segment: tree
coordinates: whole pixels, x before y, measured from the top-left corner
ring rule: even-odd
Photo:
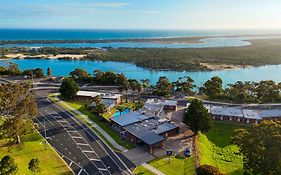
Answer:
[[[98,119],[102,119],[103,121],[103,119],[102,115],[107,112],[106,106],[102,103],[98,103],[97,105],[96,103],[95,109],[92,111],[96,114],[98,114],[96,115],[100,118]]]
[[[47,76],[50,77],[52,76],[52,72],[51,68],[48,67],[47,70]]]
[[[98,104],[102,102],[102,99],[100,95],[98,95],[93,98],[95,99],[93,99],[96,104]]]
[[[197,171],[197,175],[223,175],[219,170],[219,169],[210,165],[201,165],[201,166],[197,168],[196,173]]]
[[[133,92],[133,102],[135,102],[135,92],[137,89],[137,87],[138,81],[134,79],[130,79],[129,81],[129,85],[131,89]]]
[[[173,88],[172,83],[170,83],[168,78],[164,76],[165,77],[160,77],[156,85],[156,90],[155,88],[154,94],[161,96],[169,96]]]
[[[8,156],[5,156],[1,159],[0,164],[0,174],[3,175],[11,175],[16,174],[18,169],[16,163],[15,165],[14,159],[7,155]]]
[[[211,101],[212,100],[219,99],[221,97],[223,90],[222,85],[222,81],[219,77],[215,76],[216,77],[211,78],[211,80],[207,80],[203,85],[204,86],[200,88],[200,92],[207,95]]]
[[[40,78],[44,77],[44,73],[43,69],[39,68],[37,68],[33,70],[33,73],[36,78]]]
[[[1,137],[8,139],[10,143],[15,144],[21,144],[21,138],[26,134],[28,134],[34,131],[34,128],[32,120],[37,113],[37,105],[35,101],[34,92],[30,91],[31,85],[24,83],[20,84],[14,83],[9,84],[0,84],[0,116],[4,117],[4,122],[0,127]]]
[[[73,71],[69,73],[71,74],[69,74],[74,80],[83,81],[88,81],[90,77],[90,74],[86,71],[82,69],[78,68],[77,68]]]
[[[136,86],[136,88],[138,92],[138,100],[140,104],[141,98],[141,92],[143,88],[143,85],[142,84],[138,82]]]
[[[186,114],[184,118],[184,123],[185,123],[190,126],[191,130],[196,134],[200,131],[203,132],[207,132],[212,128],[213,124],[211,115],[205,107],[203,106],[203,102],[197,99],[193,99],[187,110]]]
[[[258,99],[262,102],[272,103],[277,102],[280,98],[280,86],[273,81],[271,80],[267,81],[262,81],[259,83],[257,83],[256,90]]]
[[[73,99],[76,95],[79,90],[79,85],[71,78],[64,78],[62,82],[61,86],[59,90],[61,94],[61,97],[68,99]]]
[[[34,174],[39,171],[39,162],[38,158],[35,158],[31,159],[28,165],[28,169]]]
[[[116,110],[120,112],[120,116],[124,110],[125,112],[126,107],[122,105],[118,105],[120,106],[117,106]]]
[[[281,121],[264,121],[259,124],[253,125],[247,130],[243,129],[239,129],[235,130],[232,140],[233,143],[237,144],[240,149],[240,151],[244,157],[244,169],[253,171],[253,174],[276,175],[281,175],[281,146],[280,148],[281,142]]]
[[[195,94],[193,90],[196,86],[195,84],[194,86],[194,80],[192,78],[188,77],[183,77],[185,78],[180,78],[175,82],[173,82],[175,89],[176,87],[175,91],[178,92],[182,92],[189,95],[193,95]]]

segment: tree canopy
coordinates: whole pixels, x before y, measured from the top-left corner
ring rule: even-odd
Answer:
[[[219,99],[221,96],[223,92],[222,83],[222,82],[221,78],[220,78],[216,76],[214,77],[213,77],[209,80],[206,81],[200,89],[201,93],[206,94],[209,98],[211,100]]]
[[[208,111],[203,105],[203,102],[197,99],[193,99],[186,112],[184,119],[184,123],[186,123],[190,127],[193,132],[198,133],[199,131],[203,132],[207,132],[212,128],[213,124],[211,115]]]
[[[64,78],[62,82],[61,86],[59,90],[61,94],[61,97],[68,99],[73,99],[76,95],[79,90],[79,85],[71,78]]]
[[[273,175],[280,175],[281,173],[281,121],[264,121],[259,124],[255,125],[251,125],[251,126],[248,130],[243,129],[239,129],[235,130],[234,135],[232,138],[233,143],[237,144],[240,150],[244,157],[244,168],[253,171],[254,174]]]
[[[22,84],[13,83],[9,84],[0,84],[0,116],[4,118],[4,123],[0,127],[1,133],[1,137],[9,139],[11,143],[21,143],[21,138],[26,134],[34,130],[33,125],[32,119],[37,113],[37,104],[36,104],[33,92],[30,91],[31,85],[23,83]]]
[[[15,165],[14,159],[7,155],[8,156],[5,156],[1,159],[0,164],[0,174],[3,175],[12,175],[16,174],[18,169],[16,163]]]

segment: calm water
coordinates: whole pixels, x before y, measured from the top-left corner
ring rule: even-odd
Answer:
[[[83,40],[90,39],[121,39],[144,38],[148,38],[171,37],[196,36],[223,36],[227,35],[256,34],[272,34],[281,33],[281,30],[254,30],[256,31],[250,30],[217,30],[82,30],[74,29],[76,30],[66,29],[0,29],[0,40],[64,40],[79,39]]]
[[[82,61],[53,60],[43,60],[33,59],[31,60],[27,59],[19,60],[15,59],[11,62],[17,63],[20,67],[22,69],[38,68],[38,67],[42,68],[46,71],[49,66],[52,70],[54,75],[59,76],[66,76],[70,72],[76,68],[81,68],[86,70],[92,74],[94,70],[98,69],[104,71],[113,71],[119,73],[123,73],[130,78],[134,78],[139,80],[143,79],[147,79],[151,80],[152,84],[155,84],[160,76],[167,76],[171,81],[175,81],[179,77],[188,76],[192,77],[195,81],[197,85],[202,85],[202,83],[214,76],[218,76],[222,78],[225,85],[231,83],[241,80],[242,81],[250,81],[273,80],[277,82],[281,82],[281,65],[273,65],[253,68],[230,70],[215,71],[205,72],[190,72],[182,71],[184,72],[170,71],[161,71],[145,69],[129,63],[113,62],[104,62]],[[2,65],[8,62],[1,60],[0,62]]]
[[[122,47],[137,48],[198,48],[221,47],[226,47],[245,46],[251,44],[248,42],[242,40],[248,39],[250,38],[235,38],[215,37],[215,36],[236,35],[259,34],[272,34],[281,33],[281,30],[258,30],[256,31],[242,30],[241,31],[237,30],[233,31],[229,30],[225,31],[219,30],[221,31],[189,30],[67,30],[59,29],[61,30],[49,29],[0,29],[0,40],[65,40],[78,39],[82,40],[93,39],[124,39],[147,38],[179,37],[189,36],[213,36],[215,38],[202,39],[202,43],[193,43],[185,44],[181,43],[163,44],[152,43],[138,42],[122,42],[100,43],[68,43],[46,44],[26,44],[4,45],[0,46],[1,47],[61,47],[74,48],[87,47],[96,48],[109,47],[118,48]]]

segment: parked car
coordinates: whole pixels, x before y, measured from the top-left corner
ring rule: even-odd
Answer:
[[[191,149],[190,148],[186,148],[184,152],[184,154],[186,157],[190,157],[191,155]]]

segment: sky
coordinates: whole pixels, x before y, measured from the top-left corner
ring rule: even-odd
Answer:
[[[114,29],[281,29],[281,0],[102,0],[9,0],[0,0],[0,28],[61,28]]]

